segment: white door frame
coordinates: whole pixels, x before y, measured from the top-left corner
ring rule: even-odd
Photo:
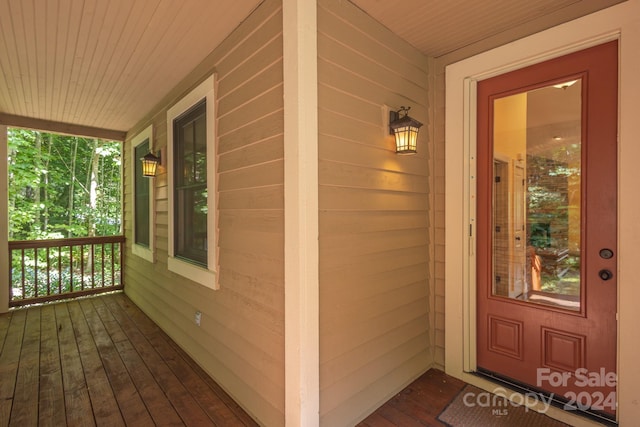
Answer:
[[[618,243],[618,419],[622,424],[635,422],[640,416],[640,406],[636,385],[640,379],[640,365],[636,361],[640,346],[635,327],[640,321],[640,311],[636,308],[640,300],[640,288],[637,284],[637,270],[634,265],[640,252],[640,224],[634,216],[640,209],[637,185],[640,154],[640,55],[640,0],[629,0],[623,3],[503,46],[448,66],[446,72],[446,168],[445,207],[446,211],[445,290],[445,370],[451,375],[490,391],[498,390],[497,384],[470,374],[476,369],[475,250],[474,232],[470,233],[475,227],[475,203],[476,85],[478,81],[612,40],[618,39],[620,72],[619,86]],[[590,421],[552,407],[547,414],[575,425],[591,425]]]

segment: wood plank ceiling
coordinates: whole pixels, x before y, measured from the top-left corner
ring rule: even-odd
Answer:
[[[408,1],[368,0],[350,0],[355,4],[428,56],[439,57],[522,26],[527,35],[619,3],[622,0],[479,0],[412,0]]]
[[[262,0],[191,0],[187,1],[167,0],[0,0],[0,113],[64,123],[124,131],[129,129],[148,112],[193,69],[259,4]]]
[[[0,0],[0,122],[23,118],[126,132],[146,115],[240,23],[263,0],[143,0]],[[439,1],[435,0],[350,0],[355,4],[428,56],[439,57],[518,27],[525,27],[531,33],[617,3],[622,0],[535,0],[523,1],[501,0],[484,1],[458,0]]]

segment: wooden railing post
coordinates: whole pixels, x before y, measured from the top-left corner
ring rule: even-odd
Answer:
[[[8,195],[8,165],[7,161],[8,157],[7,130],[7,126],[0,124],[0,160],[0,190],[0,200],[4,200],[0,205],[0,271],[2,271],[10,266],[9,262],[8,245],[7,245],[9,236],[8,225],[9,224],[7,199]],[[0,277],[0,313],[7,312],[9,308],[10,292],[11,286],[6,277]]]

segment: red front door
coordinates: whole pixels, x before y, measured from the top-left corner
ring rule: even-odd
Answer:
[[[535,390],[544,391],[567,403],[566,409],[578,408],[613,416],[615,412],[616,369],[617,173],[617,41],[598,46],[482,81],[478,85],[478,149],[477,365],[480,370]]]

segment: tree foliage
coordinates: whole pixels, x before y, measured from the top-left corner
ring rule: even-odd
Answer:
[[[10,240],[28,240],[93,236],[116,235],[121,233],[121,142],[46,133],[32,130],[10,128],[8,132],[9,192],[8,199]]]

